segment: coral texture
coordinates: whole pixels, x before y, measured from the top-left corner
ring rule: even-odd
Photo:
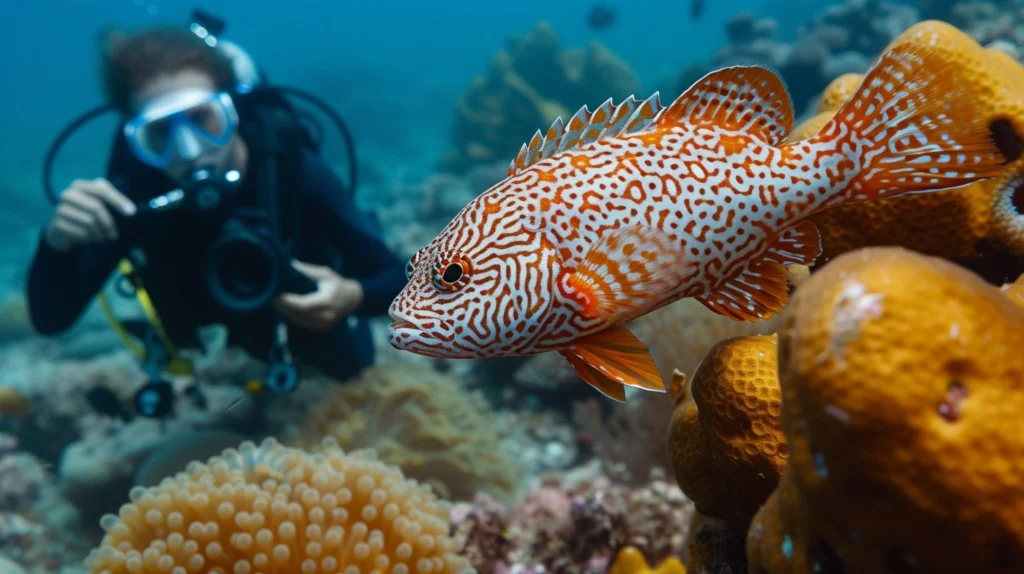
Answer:
[[[310,454],[283,446],[268,438],[260,446],[247,442],[203,463],[195,462],[186,470],[154,487],[133,489],[130,504],[123,505],[118,516],[108,515],[101,521],[107,533],[102,544],[86,561],[93,574],[180,572],[296,574],[345,572],[440,573],[473,571],[466,560],[456,554],[459,543],[448,535],[448,507],[427,488],[404,478],[400,471],[376,460],[368,451],[346,454],[328,440],[321,454]]]
[[[623,547],[634,547],[649,564],[659,564],[682,556],[688,522],[693,514],[693,505],[675,485],[657,476],[645,485],[631,487],[615,484],[600,475],[600,465],[589,465],[559,476],[547,476],[531,486],[524,497],[508,511],[485,495],[480,495],[471,503],[457,503],[452,512],[456,533],[467,541],[463,552],[480,572],[535,574],[604,574]]]
[[[701,514],[724,519],[744,532],[753,516],[775,488],[787,458],[787,450],[780,423],[781,394],[776,369],[776,336],[729,338],[713,347],[692,378],[687,393],[685,386],[678,397],[669,435],[676,480]]]
[[[1024,443],[1019,414],[1024,407],[1024,308],[974,274],[947,261],[898,248],[868,248],[841,256],[812,276],[791,301],[779,339],[779,372],[783,394],[782,422],[791,455],[779,487],[752,522],[747,549],[753,565],[768,573],[830,571],[840,564],[847,572],[879,572],[910,569],[925,572],[1020,572],[1024,567]]]
[[[470,500],[478,490],[490,491],[499,496],[507,496],[517,487],[520,474],[519,464],[501,447],[501,438],[490,407],[481,395],[469,392],[455,379],[427,369],[404,365],[379,365],[366,370],[357,381],[335,386],[311,412],[294,444],[315,450],[323,436],[332,436],[344,449],[373,448],[383,462],[400,467],[407,476],[432,485],[444,497],[460,500]]]
[[[610,97],[618,101],[638,91],[638,84],[628,65],[599,44],[593,43],[582,49],[563,51],[556,34],[549,24],[541,22],[532,32],[521,38],[510,38],[506,49],[496,54],[486,75],[475,79],[459,102],[455,120],[453,146],[442,162],[441,170],[459,174],[474,165],[513,157],[523,143],[527,142],[536,130],[545,129],[559,116],[566,121],[584,104],[594,107]]]

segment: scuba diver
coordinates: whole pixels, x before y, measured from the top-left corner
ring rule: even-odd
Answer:
[[[375,359],[367,317],[383,314],[406,283],[405,266],[383,243],[375,219],[358,209],[354,201],[355,157],[349,145],[350,181],[343,182],[319,154],[319,141],[284,94],[303,95],[299,90],[267,86],[264,75],[236,45],[218,38],[224,23],[197,10],[190,28],[154,28],[132,34],[110,33],[102,55],[102,82],[109,105],[122,116],[104,178],[76,180],[57,195],[48,184],[54,149],[48,159],[43,183],[55,200],[55,211],[40,237],[27,279],[28,308],[32,324],[39,334],[56,335],[72,327],[115,270],[122,271],[129,293],[139,294],[150,320],[123,327],[145,343],[140,357],[150,380],[135,397],[135,408],[146,416],[163,417],[172,413],[174,394],[163,373],[189,373],[190,365],[183,366],[178,348],[199,347],[198,327],[214,324],[227,326],[229,345],[238,345],[269,366],[264,388],[279,394],[290,392],[298,381],[295,363],[308,364],[337,379],[351,378]]]

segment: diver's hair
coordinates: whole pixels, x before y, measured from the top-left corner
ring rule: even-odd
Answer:
[[[162,75],[194,70],[209,75],[218,90],[230,90],[234,84],[234,75],[229,58],[187,29],[169,26],[148,29],[131,35],[109,30],[100,37],[101,63],[101,76],[104,92],[109,102],[118,110],[125,114],[130,114],[133,95],[151,81]]]

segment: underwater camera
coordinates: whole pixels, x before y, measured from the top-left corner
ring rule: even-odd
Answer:
[[[313,292],[318,287],[314,281],[296,270],[291,264],[289,251],[273,232],[270,209],[230,209],[225,209],[227,216],[219,235],[206,250],[204,270],[206,287],[213,301],[226,310],[237,313],[253,312],[269,305],[274,297],[284,291],[303,294]],[[237,171],[229,171],[221,176],[201,167],[192,174],[190,184],[164,194],[136,206],[136,214],[129,218],[115,214],[119,227],[125,227],[127,235],[138,235],[132,231],[145,227],[162,212],[182,209],[199,213],[221,210],[236,192],[237,183],[240,177]]]
[[[264,308],[279,292],[308,293],[316,290],[316,283],[293,268],[286,251],[280,242],[274,240],[267,227],[259,224],[246,223],[241,217],[227,220],[222,234],[211,246],[207,252],[206,271],[206,282],[211,297],[224,308],[234,312],[246,312]]]

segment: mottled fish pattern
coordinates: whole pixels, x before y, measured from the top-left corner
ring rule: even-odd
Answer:
[[[748,322],[767,318],[781,310],[789,296],[784,264],[811,264],[820,252],[820,239],[808,215],[838,204],[955,187],[996,175],[1005,159],[973,112],[972,98],[938,53],[904,44],[883,54],[868,73],[858,92],[814,138],[783,145],[793,123],[792,106],[780,77],[763,67],[730,67],[708,74],[665,108],[656,94],[642,102],[631,97],[615,106],[610,99],[592,112],[584,107],[565,123],[560,119],[526,143],[510,166],[508,177],[470,202],[431,243],[417,252],[408,264],[409,284],[391,306],[390,342],[397,348],[431,356],[461,358],[524,355],[550,351],[562,352],[584,380],[615,400],[625,400],[623,384],[659,391],[665,388],[645,346],[622,324],[683,297],[695,297],[717,313]]]

